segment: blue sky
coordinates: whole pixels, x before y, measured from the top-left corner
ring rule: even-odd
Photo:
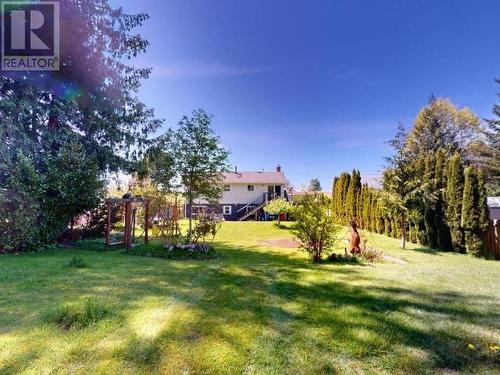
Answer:
[[[500,0],[420,0],[337,1],[321,0],[283,1],[271,0],[111,0],[112,5],[119,5],[129,12],[147,12],[152,17],[139,32],[152,43],[147,54],[137,59],[136,65],[154,67],[152,78],[144,84],[139,96],[149,105],[155,108],[157,116],[166,120],[165,126],[175,126],[182,115],[202,107],[214,116],[214,125],[223,142],[231,151],[231,163],[241,170],[272,170],[279,161],[293,185],[307,184],[311,177],[319,177],[325,190],[330,190],[332,178],[343,171],[358,168],[364,174],[377,174],[383,167],[384,157],[391,153],[384,142],[392,137],[399,120],[409,127],[420,107],[426,104],[430,94],[447,97],[460,106],[468,106],[483,118],[489,117],[499,89],[493,80],[500,77]]]

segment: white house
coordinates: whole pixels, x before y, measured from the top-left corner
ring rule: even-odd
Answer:
[[[286,189],[288,182],[279,164],[275,171],[270,172],[238,171],[224,173],[224,190],[221,198],[215,209],[222,214],[225,220],[236,220],[259,219],[264,218],[263,207],[268,201],[279,197],[290,198]],[[193,205],[192,212],[196,214],[199,210],[214,209],[213,205],[209,205],[206,201],[198,200]],[[189,212],[189,205],[186,205],[186,212]]]

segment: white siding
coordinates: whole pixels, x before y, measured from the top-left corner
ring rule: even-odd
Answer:
[[[219,202],[221,204],[247,204],[252,202],[258,199],[263,197],[263,194],[268,192],[268,185],[257,184],[253,184],[254,188],[254,191],[248,191],[248,184],[231,184],[231,191],[224,191],[222,197]],[[200,204],[207,203],[201,200],[197,200],[196,203]],[[284,190],[284,185],[282,185],[282,195]],[[270,185],[274,187],[276,185]]]

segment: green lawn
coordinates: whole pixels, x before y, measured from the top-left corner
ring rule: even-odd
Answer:
[[[273,247],[261,241],[291,238],[290,230],[276,228],[272,223],[224,223],[215,243],[221,259],[206,261],[178,261],[126,255],[120,251],[62,250],[38,254],[0,257],[0,374],[80,373],[138,374],[142,373],[193,374],[210,373],[237,374],[432,373],[499,373],[500,357],[495,345],[500,345],[500,262],[473,259],[469,256],[438,252],[412,245],[410,250],[397,250],[398,241],[372,235],[369,239],[388,254],[405,262],[388,261],[373,265],[311,264],[303,253],[295,249]],[[64,330],[46,319],[59,305],[70,304],[77,306],[89,297],[97,297],[107,305],[110,312],[102,320],[85,328]],[[88,268],[71,268],[65,264],[76,255],[88,264]]]

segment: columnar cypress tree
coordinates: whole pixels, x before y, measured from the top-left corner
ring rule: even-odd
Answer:
[[[346,215],[345,219],[347,221],[356,216],[357,212],[356,203],[356,199],[358,194],[361,189],[361,176],[359,171],[353,170],[352,173],[352,178],[351,176],[346,196],[345,204],[346,208]]]
[[[448,164],[448,177],[446,193],[446,215],[447,223],[450,229],[453,249],[458,252],[465,252],[465,242],[464,233],[461,222],[462,218],[462,207],[464,184],[464,178],[463,163],[461,157],[456,153],[450,160]]]
[[[338,177],[335,177],[332,184],[332,198],[331,196],[332,214],[335,221],[336,221],[337,217],[337,212],[336,199],[337,189]]]
[[[434,204],[426,203],[424,209],[424,226],[425,234],[423,237],[425,246],[426,244],[434,248],[438,247],[437,235],[437,231],[435,227],[435,217],[436,213],[435,209]],[[435,157],[432,153],[426,157],[425,162],[425,171],[423,180],[426,187],[426,191],[428,195],[432,195],[435,190]]]
[[[385,229],[385,219],[380,208],[380,205],[378,201],[378,196],[375,204],[376,210],[376,229],[377,233],[382,234],[384,233]]]
[[[462,210],[462,226],[465,232],[465,246],[468,253],[476,256],[480,255],[484,247],[484,232],[488,224],[487,219],[486,194],[482,173],[474,167],[468,167],[465,171],[465,177]]]
[[[446,221],[445,209],[446,185],[446,180],[445,176],[446,172],[446,156],[443,149],[439,149],[436,154],[435,159],[435,196],[436,200],[435,205],[435,212],[434,225],[436,229],[437,239],[437,246],[441,249],[448,250],[452,250],[452,243],[450,231]]]
[[[332,210],[334,217],[335,221],[340,224],[345,224],[346,211],[345,204],[345,199],[346,197],[350,179],[350,175],[347,173],[342,173],[339,177],[334,178],[334,184],[332,198]]]
[[[370,189],[370,207],[368,215],[369,215],[369,230],[373,232],[377,232],[377,227],[376,223],[377,219],[376,219],[378,214],[377,210],[376,199],[376,195],[375,191]]]
[[[345,224],[347,224],[350,218],[347,206],[347,200],[348,190],[350,185],[351,177],[348,173],[343,173],[341,176],[341,194],[339,197],[339,204],[341,211],[340,219],[340,223]]]
[[[366,229],[372,231],[371,218],[370,214],[371,214],[372,207],[371,196],[371,191],[365,183],[362,188],[362,200],[361,215],[364,227],[364,229]]]

